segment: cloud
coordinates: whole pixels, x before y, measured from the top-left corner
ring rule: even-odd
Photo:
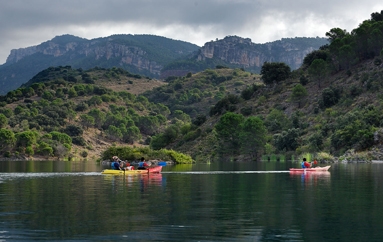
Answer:
[[[251,38],[254,43],[263,43],[289,37],[324,37],[326,32],[335,26],[350,31],[358,26],[362,21],[370,18],[370,14],[374,12],[380,12],[383,8],[381,1],[373,0],[358,1],[324,0],[320,1],[306,0],[164,0],[67,0],[60,1],[36,0],[26,3],[25,0],[0,1],[0,47],[0,63],[4,63],[11,50],[36,45],[62,34],[70,34],[89,39],[108,36],[112,34],[153,34],[190,42],[201,46],[208,41],[222,38],[229,35],[236,35],[247,38]]]

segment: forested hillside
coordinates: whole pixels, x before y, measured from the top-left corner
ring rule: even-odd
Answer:
[[[115,68],[109,69],[98,68],[85,71],[67,66],[47,69],[37,75],[23,87],[0,97],[0,135],[2,142],[0,147],[1,154],[6,157],[21,155],[43,157],[54,157],[70,159],[85,157],[96,159],[100,158],[102,151],[109,147],[114,143],[119,144],[143,145],[149,142],[148,138],[174,119],[167,107],[159,103],[150,103],[145,97],[137,94],[165,83],[137,75],[133,75],[122,69]]]

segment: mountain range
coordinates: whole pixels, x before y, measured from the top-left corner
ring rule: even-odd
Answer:
[[[254,44],[250,39],[236,36],[228,36],[222,39],[205,43],[202,47],[186,42],[153,35],[124,35],[120,34],[102,38],[97,38],[89,40],[71,35],[57,36],[36,46],[11,50],[5,64],[0,65],[0,95],[4,95],[8,92],[16,89],[28,81],[38,73],[46,68],[56,66],[70,66],[74,68],[89,69],[96,67],[107,68],[118,67],[135,74],[147,76],[153,78],[165,79],[170,76],[183,76],[190,72],[194,73],[221,65],[233,68],[243,68],[250,72],[259,73],[261,67],[264,62],[284,62],[293,70],[299,68],[305,56],[309,53],[328,43],[326,38],[288,38],[263,44]]]

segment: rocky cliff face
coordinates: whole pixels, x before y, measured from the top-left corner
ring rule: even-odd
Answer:
[[[28,81],[39,72],[51,66],[64,66],[69,65],[75,68],[89,69],[97,66],[103,68],[120,67],[132,73],[155,78],[165,78],[171,75],[182,76],[189,72],[197,72],[209,68],[213,68],[217,65],[215,60],[219,60],[219,64],[223,64],[232,67],[242,67],[249,71],[259,73],[260,69],[264,62],[283,62],[287,64],[293,69],[299,68],[307,54],[325,44],[326,40],[322,38],[303,38],[285,39],[264,44],[253,44],[250,39],[234,36],[230,36],[223,39],[206,43],[202,48],[190,43],[169,39],[164,37],[148,35],[113,35],[108,37],[89,40],[69,35],[63,35],[54,38],[39,45],[12,50],[5,64],[0,66],[0,95],[4,95],[9,91],[17,88]]]
[[[106,41],[96,40],[84,42],[70,42],[63,44],[56,43],[54,39],[39,45],[31,47],[11,50],[11,52],[7,59],[7,64],[11,64],[16,63],[27,56],[37,53],[41,53],[48,56],[57,57],[68,55],[70,60],[83,57],[98,60],[105,59],[106,62],[117,57],[119,66],[124,64],[133,66],[139,70],[146,70],[155,75],[159,75],[163,66],[151,60],[146,57],[147,53],[142,49],[138,47],[114,43],[112,38],[110,38]]]
[[[200,47],[191,43],[170,39],[165,37],[150,35],[127,35],[121,34],[102,38],[98,38],[89,40],[70,35],[65,35],[59,36],[38,45],[29,47],[12,50],[5,64],[0,65],[0,95],[4,95],[9,91],[17,88],[28,81],[41,71],[49,67],[62,66],[70,66],[76,69],[81,68],[86,70],[96,67],[106,68],[119,67],[133,74],[146,76],[154,78],[158,78],[161,70],[167,63],[183,58],[188,55],[197,51]]]
[[[23,58],[27,56],[31,55],[37,52],[37,46],[32,46],[34,47],[29,47],[25,48],[15,49],[11,50],[10,54],[7,58],[6,63],[8,64],[12,64],[17,62]]]
[[[327,40],[322,38],[314,39],[316,38],[306,38],[284,39],[277,41],[264,44],[256,44],[251,42],[251,39],[234,36],[230,36],[220,40],[206,43],[200,50],[197,56],[197,61],[204,61],[210,58],[216,58],[231,64],[238,65],[249,70],[260,68],[264,62],[283,62],[290,66],[292,70],[299,68],[303,62],[304,57],[309,53],[327,43]]]

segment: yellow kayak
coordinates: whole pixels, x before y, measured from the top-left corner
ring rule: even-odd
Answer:
[[[106,169],[101,172],[101,174],[119,175],[137,174],[141,174],[156,173],[160,173],[162,169],[162,166],[158,166],[154,167],[148,168],[144,170],[125,170],[120,170]]]

